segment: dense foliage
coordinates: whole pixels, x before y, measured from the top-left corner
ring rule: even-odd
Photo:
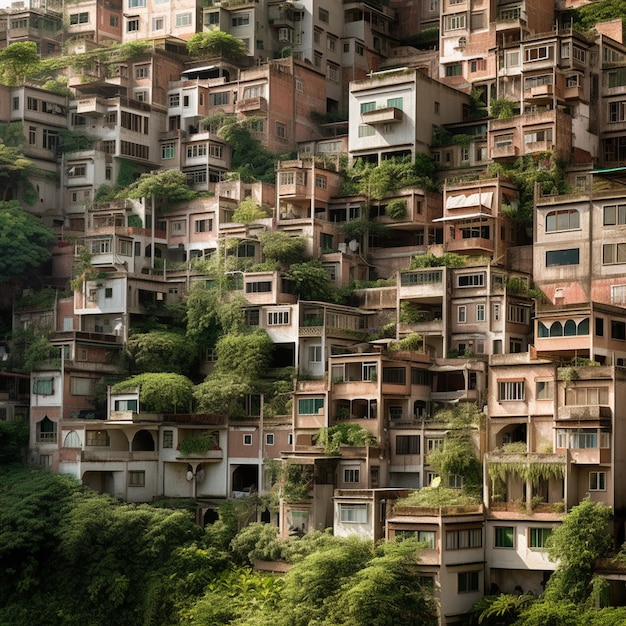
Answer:
[[[121,504],[112,498],[85,490],[73,478],[32,470],[0,468],[0,624],[14,626],[219,626],[227,624],[289,626],[300,624],[367,626],[405,625],[426,626],[436,623],[432,598],[417,582],[418,545],[409,541],[377,547],[367,540],[337,538],[327,533],[315,532],[302,538],[278,539],[275,527],[255,523],[237,534],[242,520],[249,519],[258,502],[226,502],[220,510],[220,520],[204,530],[194,524],[190,512],[165,506]],[[251,570],[251,559],[279,557],[294,565],[292,571],[279,578]]]

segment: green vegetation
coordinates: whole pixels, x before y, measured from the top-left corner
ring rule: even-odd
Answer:
[[[546,194],[558,194],[565,193],[568,188],[564,179],[563,164],[558,160],[554,151],[521,157],[512,164],[498,163],[491,163],[488,169],[489,176],[500,176],[516,185],[520,193],[519,201],[503,207],[503,214],[513,221],[521,226],[530,226],[533,221],[533,216],[535,185],[539,186],[540,192]]]
[[[154,200],[156,206],[162,211],[177,203],[195,198],[199,194],[188,187],[185,174],[177,170],[161,170],[147,174],[143,174],[137,179],[118,193],[117,197],[123,198],[127,197],[137,199],[145,198]]]
[[[140,411],[151,413],[187,413],[191,409],[193,393],[193,383],[187,378],[179,374],[169,373],[143,373],[118,383],[112,387],[112,393],[132,393],[139,387],[139,399],[142,406]]]
[[[235,60],[239,59],[247,54],[247,47],[241,39],[221,30],[213,30],[208,32],[200,32],[193,35],[187,43],[187,49],[190,56],[200,59],[222,56],[231,59]]]
[[[626,24],[626,4],[625,0],[600,0],[595,2],[580,6],[575,9],[567,11],[564,16],[565,23],[572,22],[574,28],[584,32],[593,31],[597,23],[617,19],[621,19],[624,24]]]
[[[473,403],[461,403],[449,409],[439,411],[433,418],[446,424],[446,436],[442,447],[432,451],[429,455],[429,463],[433,470],[442,478],[443,484],[447,485],[450,478],[454,476],[462,477],[463,491],[469,494],[480,493],[482,486],[482,467],[478,454],[476,434],[484,416]]]
[[[131,373],[161,372],[176,373],[186,375],[191,375],[197,365],[198,355],[198,350],[195,344],[182,332],[160,331],[154,330],[150,332],[132,335],[126,345],[126,349]]]
[[[433,267],[442,267],[457,268],[464,267],[468,258],[454,253],[445,253],[440,256],[437,256],[430,252],[415,255],[411,260],[409,270]]]
[[[351,423],[346,423],[322,428],[318,431],[315,438],[316,444],[325,447],[325,454],[336,456],[341,454],[340,448],[342,445],[359,447],[376,445],[376,438],[372,432],[357,424]]]
[[[214,448],[217,444],[217,440],[212,434],[205,432],[183,438],[179,443],[179,450],[182,456],[187,456],[197,454],[203,454]]]
[[[233,213],[232,218],[233,222],[241,223],[246,225],[265,218],[268,217],[267,211],[263,210],[250,196],[240,202]]]
[[[23,210],[17,201],[9,202],[0,202],[0,248],[3,252],[0,256],[0,283],[5,283],[9,281],[22,281],[27,280],[37,272],[42,264],[49,259],[51,255],[47,248],[56,240],[52,231],[37,217]]]

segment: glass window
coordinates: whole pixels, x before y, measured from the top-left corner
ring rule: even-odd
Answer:
[[[466,593],[475,592],[479,590],[479,571],[470,571],[468,572],[462,572],[458,573],[457,577],[458,593]]]
[[[601,472],[595,471],[589,472],[589,491],[606,491],[606,472],[602,471]]]
[[[33,380],[33,393],[39,395],[52,395],[54,391],[53,390],[53,377],[38,377]]]
[[[339,504],[339,517],[341,522],[346,523],[367,523],[368,519],[368,508],[367,504],[345,504]]]
[[[512,381],[508,382],[498,382],[498,401],[511,401],[524,400],[524,381]]]
[[[145,471],[129,471],[128,476],[128,487],[145,487]]]
[[[502,548],[514,548],[514,527],[504,526],[496,526],[494,530],[495,532],[495,547]]]
[[[547,540],[552,533],[552,528],[535,528],[531,527],[529,530],[529,548],[545,548]]]
[[[324,408],[325,404],[324,398],[300,398],[298,401],[298,414],[303,415],[314,415],[318,414],[320,410]]]
[[[396,454],[399,455],[420,454],[420,439],[419,435],[396,435]]]
[[[360,470],[357,468],[344,468],[343,473],[344,483],[360,483]]]
[[[546,267],[554,266],[577,265],[579,264],[579,248],[572,248],[570,249],[547,251],[546,254]]]

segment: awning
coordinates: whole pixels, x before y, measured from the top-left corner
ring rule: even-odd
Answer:
[[[491,214],[480,212],[475,213],[465,214],[459,215],[447,216],[440,218],[433,219],[432,222],[443,222],[452,221],[469,220],[479,218],[493,218],[495,217]]]
[[[448,196],[446,200],[446,209],[460,208],[478,206],[484,206],[490,208],[492,207],[493,197],[493,192],[486,192],[482,193],[475,193],[468,195],[458,195]]]

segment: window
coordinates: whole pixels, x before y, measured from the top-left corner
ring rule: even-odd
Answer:
[[[149,69],[150,70],[149,66],[140,66],[135,68],[135,75],[136,79],[138,79],[149,78],[150,73]]]
[[[269,311],[267,314],[267,325],[288,325],[290,322],[290,312],[287,310],[279,310],[277,311]]]
[[[173,448],[173,431],[171,430],[164,430],[163,433],[163,438],[162,447],[165,449],[169,449]]]
[[[367,504],[339,504],[339,518],[342,523],[367,523],[368,519],[368,508]]]
[[[274,445],[275,441],[274,434],[272,433],[266,433],[265,440],[266,445]]]
[[[464,484],[464,479],[462,475],[458,474],[452,474],[448,476],[447,487],[451,489],[462,489]]]
[[[125,411],[138,412],[138,401],[135,399],[130,399],[126,400],[114,400],[114,411]]]
[[[478,548],[482,547],[482,528],[473,528],[471,529],[466,529],[447,531],[446,534],[446,550],[453,550],[473,548]]]
[[[361,114],[365,112],[372,111],[376,110],[376,103],[375,101],[372,101],[368,102],[362,102],[360,105],[360,110]]]
[[[579,265],[579,248],[572,248],[570,249],[547,251],[546,254],[546,266],[549,267],[554,266]]]
[[[554,387],[553,381],[536,381],[536,400],[549,400],[553,399]]]
[[[484,322],[486,319],[486,309],[484,304],[477,304],[476,307],[476,321],[479,322]]]
[[[611,320],[611,338],[613,339],[625,341],[626,339],[626,323],[614,320]]]
[[[316,175],[315,180],[315,186],[320,189],[326,189],[327,187],[327,177],[325,176],[320,175]]]
[[[195,144],[187,147],[187,158],[191,158],[202,157],[207,155],[207,144]]]
[[[580,229],[580,215],[578,210],[573,209],[571,210],[553,211],[548,213],[546,216],[545,225],[545,232],[556,232],[576,229]]]
[[[363,363],[362,368],[362,381],[376,381],[377,377],[377,363]]]
[[[209,102],[210,106],[215,106],[226,105],[230,103],[230,92],[225,91],[223,92],[217,92],[209,94]],[[244,98],[245,100],[245,93]]]
[[[205,25],[211,26],[212,25],[219,25],[220,21],[219,11],[215,11],[207,14],[205,14]]]
[[[529,528],[528,543],[530,548],[545,548],[547,539],[549,538],[552,533],[552,528],[546,528],[532,527]]]
[[[81,448],[81,442],[79,434],[73,430],[68,433],[65,438],[63,445],[63,447],[76,448]]]
[[[281,139],[287,139],[287,127],[284,123],[276,122],[276,135]]]
[[[329,62],[327,64],[327,70],[326,74],[328,79],[334,82],[339,82],[339,66],[333,63]]]
[[[118,27],[119,23],[119,19],[118,16],[109,15],[109,25],[112,27]]]
[[[128,487],[145,487],[145,471],[129,471],[128,476]]]
[[[514,527],[504,526],[497,526],[494,528],[495,536],[495,541],[494,545],[498,548],[514,548]]]
[[[170,234],[173,236],[178,236],[186,234],[186,220],[182,220],[175,220],[170,223]]]
[[[594,449],[598,448],[598,436],[596,431],[586,430],[580,430],[572,431],[570,435],[570,443],[569,447],[573,449]]]
[[[553,57],[553,46],[538,46],[540,47],[526,48],[525,51],[525,61],[529,62],[548,59]]]
[[[360,483],[360,470],[357,468],[344,468],[343,473],[343,483]]]
[[[210,217],[209,219],[203,219],[195,220],[194,225],[194,229],[196,233],[207,232],[212,231],[213,221]]]
[[[184,13],[176,15],[176,27],[182,27],[191,25],[192,21],[192,13]]]
[[[325,404],[324,398],[300,398],[298,401],[298,415],[316,415],[324,408]]]
[[[231,27],[240,27],[249,25],[250,21],[250,14],[246,12],[247,13],[239,13],[232,16],[231,21]]]
[[[47,150],[56,151],[58,146],[59,136],[58,131],[49,130],[44,128],[43,131],[43,138],[42,147]]]
[[[457,585],[458,593],[464,593],[477,592],[479,589],[479,571],[469,571],[467,572],[459,572],[457,576]]]
[[[462,66],[459,62],[455,64],[450,64],[445,66],[445,73],[446,77],[462,76]]]
[[[314,345],[308,347],[308,357],[309,362],[318,363],[322,362],[322,345]]]
[[[84,177],[86,174],[86,165],[77,165],[71,167],[68,172],[68,177]]]
[[[467,321],[467,307],[464,305],[460,305],[457,309],[457,319],[458,323],[466,323]]]
[[[484,286],[485,278],[484,273],[480,273],[476,274],[469,274],[459,275],[457,279],[457,283],[458,287],[480,287]]]
[[[626,101],[619,101],[615,102],[610,102],[609,104],[608,121],[611,123],[622,122],[626,120]]]
[[[525,305],[509,304],[508,309],[508,321],[515,323],[522,324],[528,324],[530,317],[530,308]]]
[[[508,382],[498,382],[498,401],[511,401],[524,400],[524,381],[512,381]]]
[[[621,204],[619,205],[608,205],[603,208],[603,225],[607,226],[620,225],[626,225],[626,204]]]
[[[166,143],[168,144],[163,144],[161,148],[162,152],[162,159],[171,159],[175,158],[175,143]]]
[[[617,264],[626,262],[626,243],[613,243],[611,244],[603,244],[602,249],[602,261],[603,265],[613,264]]]
[[[139,20],[140,19],[137,18],[133,19],[129,19],[127,22],[126,28],[127,32],[135,32],[139,30]]]
[[[420,454],[420,439],[419,435],[396,435],[396,455]]]
[[[331,52],[335,52],[336,50],[337,38],[333,36],[328,35],[327,38],[327,50]]]
[[[444,28],[447,31],[451,30],[466,29],[466,14],[464,13],[455,14],[446,16],[445,15]]]
[[[29,127],[28,136],[28,141],[29,145],[36,145],[37,135],[36,131],[36,127],[32,126]]]
[[[251,446],[253,442],[252,434],[244,434],[243,437],[243,445],[247,446]]]
[[[89,13],[85,12],[70,14],[69,19],[70,21],[70,25],[85,24],[89,22]]]
[[[102,447],[106,447],[110,445],[110,440],[107,431],[103,430],[87,430],[86,433],[86,446]]]
[[[36,440],[40,443],[52,442],[56,441],[57,435],[57,424],[45,416],[36,426]]]
[[[402,367],[384,367],[383,372],[382,379],[383,383],[394,384],[398,384],[402,385],[406,384],[406,368]]]
[[[246,287],[245,289],[246,293],[268,293],[272,291],[272,281],[258,281],[246,283]]]
[[[419,542],[423,544],[424,548],[429,549],[435,549],[435,531],[419,530],[417,532],[417,537],[416,537]]]
[[[90,378],[78,377],[73,377],[72,375],[71,379],[71,394],[77,396],[92,396],[94,392],[95,386],[95,380]]]
[[[397,97],[395,98],[391,98],[387,99],[387,101],[386,106],[389,108],[393,107],[402,110],[403,108],[403,98],[401,97]]]
[[[320,7],[318,11],[318,17],[319,21],[326,23],[330,22],[329,21],[329,12],[326,10]]]
[[[295,87],[296,91],[300,92],[304,92],[303,81],[301,78],[296,78],[295,81]]]
[[[358,126],[358,137],[360,138],[367,137],[375,135],[375,129],[371,126],[365,124],[364,126],[363,124]]]
[[[33,380],[33,393],[39,395],[51,395],[54,393],[53,386],[53,377],[38,377]]]
[[[591,471],[589,474],[589,491],[606,491],[606,472],[602,471]]]

